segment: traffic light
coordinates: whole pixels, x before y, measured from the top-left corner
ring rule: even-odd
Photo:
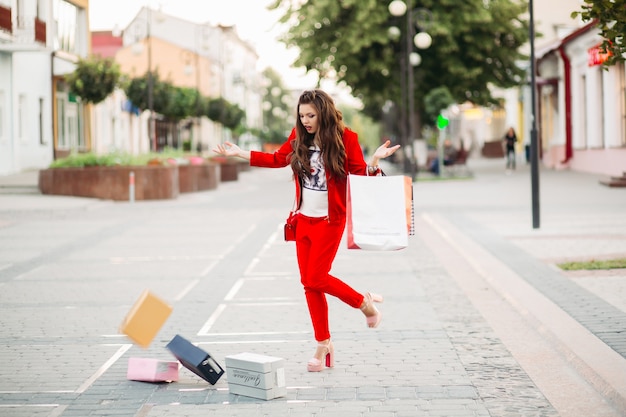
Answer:
[[[448,119],[441,114],[439,114],[437,118],[437,127],[442,130],[446,128],[447,127],[449,123],[449,119]]]

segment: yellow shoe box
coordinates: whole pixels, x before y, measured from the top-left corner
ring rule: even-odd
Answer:
[[[145,290],[133,306],[125,318],[120,327],[120,332],[126,335],[137,344],[144,348],[148,347],[164,323],[172,312],[172,307],[148,290]]]

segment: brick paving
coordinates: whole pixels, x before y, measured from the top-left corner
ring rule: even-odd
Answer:
[[[292,202],[290,175],[286,170],[252,170],[241,174],[238,182],[220,184],[217,190],[181,196],[178,200],[123,203],[68,197],[42,196],[33,191],[32,173],[0,179],[0,350],[3,366],[0,381],[0,415],[9,417],[166,416],[477,416],[589,416],[589,406],[597,417],[625,415],[626,389],[615,373],[626,368],[624,312],[609,296],[624,300],[626,273],[615,272],[609,277],[597,277],[599,291],[554,268],[554,260],[590,256],[624,256],[626,191],[600,186],[594,176],[569,172],[542,171],[542,228],[531,230],[528,169],[522,166],[512,175],[505,175],[501,161],[479,160],[469,163],[475,178],[462,181],[419,181],[414,184],[418,230],[408,249],[387,253],[340,250],[333,271],[359,290],[384,293],[382,327],[368,330],[361,314],[330,298],[331,326],[337,352],[336,368],[318,373],[306,373],[305,364],[314,348],[308,315],[298,278],[292,244],[281,241],[280,226]],[[287,396],[267,401],[229,394],[225,375],[214,387],[182,368],[179,382],[154,384],[126,380],[126,363],[130,356],[172,359],[164,346],[176,333],[185,336],[213,355],[223,365],[225,355],[248,351],[285,358]],[[139,348],[118,333],[118,325],[138,295],[147,287],[173,304],[175,310],[148,349]],[[533,297],[559,313],[582,349],[614,353],[589,359],[545,323],[537,306],[522,304]],[[544,358],[551,358],[557,369],[536,369]],[[529,292],[506,292],[505,281]],[[529,349],[524,345],[532,339],[542,341]],[[544,382],[551,380],[566,381],[556,387]]]

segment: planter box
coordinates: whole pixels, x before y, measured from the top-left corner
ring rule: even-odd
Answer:
[[[179,173],[179,189],[180,193],[186,193],[216,189],[219,182],[219,166],[214,163],[204,163],[199,165],[181,165],[178,167]]]
[[[504,149],[502,141],[491,141],[489,142],[485,142],[481,150],[481,156],[488,158],[503,158],[505,155]]]
[[[57,168],[53,168],[39,171],[39,188],[42,194],[75,196],[124,201],[129,201],[129,174],[133,171],[135,179],[135,200],[170,199],[178,198],[179,192],[179,171],[177,166],[118,166],[114,167]]]
[[[232,158],[222,157],[213,157],[208,160],[215,163],[219,165],[220,175],[220,181],[224,182],[231,181],[238,181],[238,174],[240,170],[240,162]]]

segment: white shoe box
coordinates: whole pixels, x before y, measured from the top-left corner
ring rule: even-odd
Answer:
[[[245,352],[240,354],[225,356],[226,374],[230,393],[237,394],[260,399],[268,400],[286,395],[286,390],[284,366],[284,359],[276,357],[262,355]]]

